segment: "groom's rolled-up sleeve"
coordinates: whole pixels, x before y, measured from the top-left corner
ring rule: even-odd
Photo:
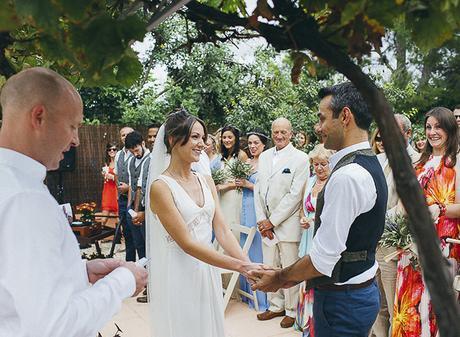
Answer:
[[[9,198],[0,208],[2,216],[2,225],[0,229],[0,255],[2,259],[0,270],[0,294],[3,303],[0,312],[6,312],[11,319],[8,329],[16,329],[15,337],[34,336],[56,336],[77,337],[95,336],[121,307],[122,300],[132,295],[135,290],[135,277],[127,268],[118,268],[93,285],[89,284],[86,263],[82,258],[75,238],[59,209],[48,193],[22,192]],[[0,323],[0,335],[4,335],[2,330],[4,326]],[[5,303],[3,297],[8,298]]]

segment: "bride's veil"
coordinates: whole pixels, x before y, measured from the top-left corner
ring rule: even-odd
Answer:
[[[155,257],[151,255],[152,248],[155,243],[154,239],[159,235],[154,233],[155,228],[158,228],[158,219],[151,209],[150,204],[150,190],[153,182],[163,173],[170,163],[170,156],[167,152],[166,146],[164,142],[165,136],[165,125],[163,124],[159,129],[153,149],[150,155],[150,162],[147,183],[145,216],[146,222],[146,257],[151,259],[148,266],[149,272],[149,288],[152,284],[151,277],[153,277],[150,272],[150,265]],[[150,293],[152,291],[148,291],[148,295],[151,301]]]

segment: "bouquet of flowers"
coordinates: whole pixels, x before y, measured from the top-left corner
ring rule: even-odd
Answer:
[[[412,243],[412,239],[407,225],[407,218],[402,215],[396,215],[392,217],[388,216],[387,215],[386,220],[385,228],[380,241],[380,244],[386,247],[393,247],[402,249]]]
[[[227,179],[227,177],[225,171],[221,169],[212,169],[211,172],[211,176],[215,184],[216,185],[223,184]]]
[[[249,164],[242,161],[238,159],[235,160],[230,162],[227,162],[227,167],[230,177],[234,179],[247,179],[251,173],[252,171],[252,166]],[[241,192],[241,188],[239,187],[238,186],[237,191]]]
[[[417,252],[416,247],[412,239],[408,226],[408,220],[406,216],[400,215],[396,215],[392,217],[387,216],[386,221],[385,228],[380,241],[380,245],[387,247],[395,247],[397,251],[388,255],[383,258],[387,262],[394,258],[405,251],[410,251],[414,254],[411,258],[411,263],[414,267],[414,268],[418,266],[417,256]]]
[[[94,202],[91,202],[87,203],[83,203],[76,206],[76,213],[80,214],[80,221],[85,224],[92,224],[95,218],[95,213],[96,203]]]

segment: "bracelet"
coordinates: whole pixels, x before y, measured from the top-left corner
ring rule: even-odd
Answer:
[[[446,212],[446,205],[442,203],[435,203],[438,205],[440,212],[439,217],[444,216]]]

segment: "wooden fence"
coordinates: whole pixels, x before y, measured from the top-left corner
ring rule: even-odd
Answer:
[[[76,163],[75,170],[71,172],[48,172],[46,180],[46,184],[55,198],[62,202],[70,202],[73,206],[83,202],[96,201],[98,210],[100,209],[103,184],[103,179],[101,173],[102,168],[104,164],[105,149],[108,142],[114,142],[120,145],[119,131],[121,127],[118,125],[83,125],[79,131],[80,145],[76,150]],[[62,198],[59,200],[58,193],[58,189],[60,174],[62,181]],[[147,131],[145,127],[135,129],[139,131],[146,137]]]

